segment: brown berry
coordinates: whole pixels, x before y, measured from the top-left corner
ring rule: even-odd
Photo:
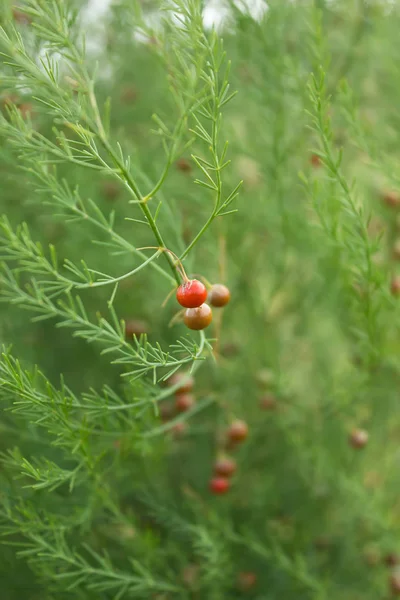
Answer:
[[[23,118],[32,117],[33,111],[33,107],[31,103],[27,102],[23,103],[22,103],[17,107],[20,112]]]
[[[356,429],[352,431],[350,435],[349,442],[352,447],[356,449],[361,449],[365,447],[368,442],[369,437],[368,433],[364,430],[358,429]]]
[[[192,391],[194,386],[194,378],[190,374],[186,373],[174,373],[167,381],[168,387],[177,386],[175,392],[177,394],[182,394],[187,393]]]
[[[18,23],[23,25],[27,25],[31,23],[32,21],[31,17],[27,14],[23,12],[16,8],[13,8],[12,11],[13,19]]]
[[[137,98],[137,89],[132,85],[128,85],[123,88],[121,92],[120,97],[121,102],[125,104],[129,104],[135,102]]]
[[[134,336],[137,337],[143,334],[148,333],[149,329],[148,325],[145,321],[133,319],[129,319],[125,321],[125,334],[128,339],[130,339]]]
[[[400,240],[396,240],[396,241],[393,247],[392,255],[394,260],[400,260]]]
[[[392,295],[396,296],[400,295],[400,276],[394,276],[391,282],[391,291]]]
[[[229,440],[233,443],[239,443],[243,441],[247,438],[248,434],[248,425],[242,420],[236,420],[231,423],[227,433]]]
[[[208,300],[212,307],[224,307],[229,303],[231,295],[230,296],[230,291],[225,285],[221,284],[214,284],[211,288],[208,294]]]
[[[237,465],[235,460],[229,457],[221,457],[215,462],[214,467],[214,472],[216,475],[229,478],[234,474],[237,468]]]
[[[393,595],[400,595],[400,571],[396,570],[391,574],[389,582],[390,584],[390,588]]]
[[[384,560],[385,565],[389,567],[393,567],[400,564],[400,555],[397,554],[393,552],[392,552],[385,555]]]
[[[192,167],[190,163],[187,159],[183,158],[179,158],[181,159],[177,160],[176,165],[177,169],[182,172],[189,173],[192,171]]]
[[[202,330],[209,326],[212,321],[212,312],[210,307],[206,304],[202,304],[200,307],[194,308],[189,308],[185,311],[184,316],[184,322],[187,327],[192,330]]]
[[[115,181],[110,181],[112,180],[108,181],[104,181],[102,185],[102,191],[105,198],[110,201],[115,201],[121,193],[121,186]]]
[[[179,421],[173,426],[171,430],[175,438],[176,437],[177,438],[181,437],[186,433],[188,428],[186,423],[182,421]]]
[[[250,590],[256,585],[257,581],[257,577],[255,573],[253,572],[240,572],[238,578],[238,584],[240,588],[244,591],[248,591]]]
[[[277,402],[276,398],[272,395],[270,394],[266,394],[268,395],[263,396],[260,401],[260,407],[265,410],[275,410],[277,407]]]
[[[389,207],[394,208],[398,208],[400,205],[400,194],[396,191],[392,190],[388,190],[383,194],[382,198],[384,203]]]
[[[185,412],[191,408],[195,403],[195,397],[191,394],[188,393],[184,394],[179,394],[176,399],[175,406],[178,412]]]
[[[311,155],[310,161],[313,167],[317,168],[321,166],[321,158],[315,153]]]

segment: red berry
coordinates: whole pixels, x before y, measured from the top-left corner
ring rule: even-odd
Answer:
[[[391,291],[392,295],[396,296],[400,295],[400,276],[396,276],[392,279],[391,286]]]
[[[213,494],[217,495],[221,495],[226,493],[229,489],[230,488],[230,484],[229,480],[223,477],[215,477],[213,478],[212,478],[209,484],[210,490]]]
[[[174,393],[181,394],[191,392],[194,386],[194,378],[187,373],[175,373],[169,378],[167,382],[168,386],[173,386],[177,385],[178,386]]]
[[[192,330],[200,330],[204,329],[209,326],[212,321],[212,313],[211,309],[207,304],[203,304],[203,305],[197,308],[190,308],[185,311],[184,318],[184,322],[187,327]]]
[[[247,438],[248,434],[248,425],[242,420],[236,420],[231,423],[228,433],[229,440],[234,443],[238,443],[243,441]]]
[[[227,457],[221,457],[215,462],[214,467],[214,471],[217,476],[225,477],[228,478],[232,476],[235,472],[237,467],[236,461],[231,458]]]
[[[357,429],[356,429],[351,432],[349,440],[351,446],[356,449],[361,449],[365,447],[368,442],[369,435],[368,434],[365,430]]]
[[[203,283],[195,279],[189,280],[180,285],[177,290],[176,295],[178,301],[183,307],[188,308],[195,308],[199,307],[204,303],[207,298],[207,289]]]
[[[211,288],[209,292],[209,297],[208,295],[209,303],[214,307],[222,307],[228,304],[230,300],[230,291],[225,285],[221,284],[214,284]]]
[[[175,406],[178,412],[184,412],[188,410],[194,405],[195,401],[195,397],[191,394],[187,393],[188,394],[179,394],[176,399]]]
[[[253,572],[241,572],[238,577],[238,584],[240,588],[244,591],[247,591],[251,589],[255,586],[257,581],[257,577],[255,573]]]

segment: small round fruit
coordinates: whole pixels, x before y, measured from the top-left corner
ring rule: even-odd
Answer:
[[[230,299],[230,291],[225,285],[221,284],[214,284],[211,288],[209,292],[208,299],[211,306],[216,307],[224,307],[229,303]]]
[[[174,373],[167,381],[168,386],[172,387],[173,386],[177,386],[176,391],[175,389],[175,394],[185,394],[191,392],[194,386],[194,378],[187,373]]]
[[[202,304],[199,308],[189,308],[185,311],[184,318],[184,322],[187,327],[192,330],[202,330],[209,326],[212,321],[212,312],[210,307],[206,304]]]
[[[189,161],[185,158],[181,158],[177,160],[176,165],[177,169],[182,172],[190,173],[192,171],[192,167]]]
[[[321,158],[315,153],[311,155],[310,161],[313,167],[317,167],[316,168],[321,166]]]
[[[361,449],[365,447],[368,442],[369,436],[367,431],[359,429],[356,429],[351,432],[349,440],[351,446],[356,449]]]
[[[397,191],[391,190],[387,190],[383,195],[383,202],[389,207],[394,208],[398,208],[400,205],[400,195]]]
[[[134,336],[137,337],[143,334],[148,333],[149,329],[148,325],[145,321],[134,319],[127,319],[125,322],[125,333],[127,338],[130,339]]]
[[[392,279],[391,286],[391,291],[392,295],[397,296],[399,296],[400,294],[400,276],[396,276]]]
[[[185,308],[195,308],[199,307],[204,303],[207,298],[207,289],[203,283],[195,279],[184,282],[178,288],[176,294],[177,301]]]
[[[222,495],[228,492],[228,491],[230,487],[230,482],[227,478],[221,477],[215,477],[213,478],[212,478],[209,484],[210,490],[213,494],[218,495]]]
[[[240,588],[244,591],[247,591],[251,589],[255,586],[257,581],[257,577],[255,573],[253,572],[241,572],[238,577],[238,584]]]
[[[270,394],[266,394],[268,395],[263,396],[260,401],[260,407],[264,410],[275,410],[277,407],[277,402],[276,398],[272,395]]]
[[[247,438],[248,434],[248,426],[245,421],[241,420],[236,420],[231,423],[228,432],[228,437],[231,442],[235,443],[239,443],[243,441]]]
[[[393,552],[386,554],[384,558],[384,563],[389,567],[393,567],[400,564],[400,555]]]
[[[175,406],[178,412],[185,412],[191,408],[194,404],[195,402],[195,398],[192,394],[188,393],[184,394],[179,394],[176,399]]]
[[[400,595],[400,572],[396,570],[397,571],[393,572],[390,578],[390,588],[393,595]]]
[[[231,458],[227,457],[221,457],[215,462],[214,467],[214,473],[218,476],[228,478],[232,476],[235,472],[237,468],[237,465],[235,460]]]
[[[186,432],[187,434],[188,427],[186,423],[182,421],[180,421],[175,424],[171,429],[172,434],[175,438],[179,438],[183,436]]]

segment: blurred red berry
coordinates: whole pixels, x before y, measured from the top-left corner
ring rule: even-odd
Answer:
[[[311,155],[310,161],[312,165],[312,166],[317,168],[321,166],[321,158],[315,153]]]
[[[384,203],[389,207],[394,208],[398,208],[400,205],[400,195],[397,191],[391,190],[387,190],[389,191],[384,192],[382,198]]]
[[[190,163],[187,159],[183,158],[179,158],[181,159],[177,160],[176,165],[177,169],[182,172],[189,173],[192,171],[192,167]]]
[[[213,494],[218,495],[222,495],[226,493],[229,489],[230,487],[230,483],[228,479],[223,477],[215,477],[213,478],[212,478],[209,484],[210,490]]]
[[[185,393],[187,394],[179,394],[176,399],[175,406],[178,412],[184,412],[190,409],[195,403],[195,397],[191,394],[189,393]]]
[[[268,394],[264,396],[263,396],[260,401],[260,407],[265,410],[275,410],[277,407],[277,401],[275,397],[273,395]]]
[[[186,373],[174,373],[167,381],[167,385],[171,387],[176,385],[178,386],[175,392],[177,394],[186,393],[191,392],[194,386],[194,378],[190,374]]]

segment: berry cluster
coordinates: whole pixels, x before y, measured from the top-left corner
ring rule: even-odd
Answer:
[[[209,486],[212,493],[216,495],[221,495],[226,493],[230,488],[230,478],[235,474],[237,467],[236,461],[223,453],[217,459],[214,465],[214,476],[210,481]],[[241,443],[248,437],[248,425],[242,420],[234,420],[226,432],[226,446],[231,449],[235,448],[237,444]]]
[[[216,307],[223,307],[229,303],[230,299],[230,292],[228,288],[221,284],[211,285],[208,291],[204,284],[196,279],[187,279],[177,288],[176,297],[180,305],[186,308],[183,318],[185,325],[192,330],[202,330],[209,326],[212,321],[212,311],[209,305]],[[207,299],[209,304],[206,303]]]

